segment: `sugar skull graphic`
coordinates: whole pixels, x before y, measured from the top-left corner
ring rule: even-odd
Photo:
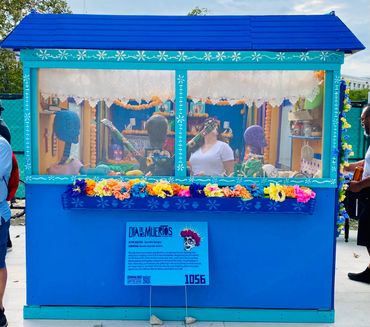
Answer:
[[[190,229],[183,229],[180,234],[182,238],[183,236],[184,242],[184,250],[186,251],[190,251],[195,247],[200,245],[201,238],[200,237],[196,232]]]

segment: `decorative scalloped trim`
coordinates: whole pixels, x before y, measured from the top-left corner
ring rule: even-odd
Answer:
[[[158,51],[106,50],[64,49],[35,49],[33,50],[22,50],[22,60],[54,61],[105,62],[138,62],[143,63],[147,62],[154,63],[250,63],[343,63],[344,52],[327,51],[285,52],[249,51]]]

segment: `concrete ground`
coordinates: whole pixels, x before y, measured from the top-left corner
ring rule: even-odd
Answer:
[[[370,260],[365,247],[356,246],[356,232],[351,231],[349,242],[345,244],[343,236],[339,237],[337,244],[337,257],[335,301],[336,321],[334,324],[322,324],[250,323],[206,322],[196,322],[193,327],[239,327],[243,326],[248,327],[275,327],[280,326],[299,327],[323,326],[348,327],[370,327],[370,321],[369,311],[370,305],[370,285],[351,281],[347,277],[348,272],[359,272],[365,269]],[[25,269],[25,226],[11,226],[11,236],[13,243],[13,251],[9,252],[7,257],[8,273],[8,283],[4,301],[6,312],[10,327],[87,327],[150,326],[148,322],[144,321],[92,321],[34,320],[23,320],[22,312],[25,301],[25,290],[26,286]],[[164,322],[168,326],[184,326],[184,322]]]

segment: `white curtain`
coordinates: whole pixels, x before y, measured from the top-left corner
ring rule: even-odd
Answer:
[[[130,99],[135,99],[139,101],[143,99],[150,100],[153,96],[157,96],[163,101],[170,99],[174,99],[175,75],[174,71],[133,70],[108,70],[76,69],[39,69],[39,90],[44,97],[55,96],[59,97],[62,101],[69,97],[73,97],[78,104],[83,100],[88,100],[94,107],[99,100],[104,100],[110,104],[117,99],[127,103]]]
[[[188,95],[196,100],[209,98],[214,101],[224,98],[232,102],[238,100],[243,99],[248,103],[255,102],[259,105],[266,101],[274,105],[280,105],[284,99],[289,99],[293,102],[301,96],[310,98],[317,88],[319,82],[315,76],[313,71],[190,71],[188,74]]]
[[[75,69],[39,69],[39,90],[44,97],[57,96],[63,101],[68,97],[73,97],[78,105],[83,100],[88,100],[93,107],[100,100],[105,100],[107,104],[111,104],[114,100],[118,99],[126,103],[131,99],[139,100],[144,99],[148,101],[155,95],[163,101],[175,98],[175,71],[141,70],[107,70]],[[209,98],[215,102],[221,99],[227,99],[233,104],[237,101],[242,99],[249,103],[254,102],[259,105],[266,101],[274,105],[280,105],[284,99],[289,99],[293,103],[301,96],[312,99],[317,92],[319,82],[312,71],[188,71],[188,95],[195,100]]]

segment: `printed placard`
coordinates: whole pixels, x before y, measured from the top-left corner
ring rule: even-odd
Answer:
[[[209,285],[208,246],[208,222],[127,222],[126,229],[125,285],[133,286],[143,285],[164,286],[201,285]]]

